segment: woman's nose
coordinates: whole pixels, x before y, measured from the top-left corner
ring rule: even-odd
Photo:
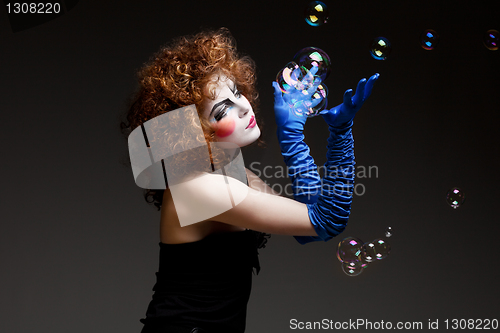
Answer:
[[[239,106],[239,110],[240,110],[239,114],[240,118],[245,116],[250,110],[250,106],[245,103],[241,103]]]

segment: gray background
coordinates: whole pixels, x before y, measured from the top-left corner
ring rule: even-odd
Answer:
[[[289,320],[316,321],[325,318],[340,321],[363,319],[394,322],[439,320],[442,329],[445,319],[498,319],[499,272],[498,255],[499,150],[498,145],[500,51],[488,51],[481,43],[482,34],[489,29],[500,30],[498,1],[328,1],[331,21],[322,27],[311,27],[304,22],[302,10],[306,2],[248,1],[81,1],[74,9],[51,22],[13,34],[5,10],[0,15],[1,152],[0,321],[0,332],[140,332],[157,270],[159,213],[145,202],[130,170],[119,163],[127,154],[127,145],[118,128],[127,97],[136,86],[135,71],[163,44],[177,36],[197,32],[202,27],[228,27],[237,40],[239,49],[257,62],[263,131],[267,149],[252,146],[242,150],[247,167],[254,161],[275,168],[283,165],[275,133],[271,82],[279,70],[304,46],[322,47],[332,58],[332,72],[327,81],[330,106],[341,103],[344,90],[355,87],[359,79],[380,72],[373,94],[357,116],[354,128],[358,166],[378,166],[378,177],[358,179],[367,191],[354,199],[349,225],[343,235],[369,241],[381,236],[389,224],[394,230],[391,256],[370,266],[358,277],[345,276],[334,254],[339,239],[302,246],[291,237],[274,235],[260,256],[262,271],[255,279],[248,310],[247,332],[290,332]],[[306,139],[319,166],[325,162],[327,128],[320,116],[306,123]],[[368,44],[377,35],[390,39],[394,49],[386,61],[376,61],[368,54]],[[436,29],[442,40],[434,51],[424,51],[417,40],[424,29]],[[454,210],[445,203],[446,192],[457,185],[467,196],[464,206]],[[285,185],[289,180],[274,178],[268,182]]]

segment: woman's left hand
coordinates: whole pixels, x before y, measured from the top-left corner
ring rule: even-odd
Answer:
[[[319,113],[323,116],[328,125],[335,127],[341,127],[347,124],[351,121],[370,95],[375,81],[379,78],[379,74],[377,73],[367,80],[364,78],[360,80],[357,86],[355,95],[352,98],[352,89],[348,89],[344,94],[343,103],[329,110],[324,110]]]

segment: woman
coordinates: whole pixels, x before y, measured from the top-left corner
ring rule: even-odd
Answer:
[[[253,268],[259,269],[257,248],[265,244],[265,233],[292,235],[302,244],[316,240],[328,240],[343,231],[349,215],[354,175],[353,164],[352,118],[369,94],[378,74],[359,83],[356,94],[353,99],[349,89],[344,96],[344,103],[324,113],[330,132],[325,176],[321,180],[302,133],[306,118],[293,117],[275,82],[275,113],[281,150],[287,164],[296,200],[281,197],[249,170],[245,169],[247,181],[226,175],[225,171],[236,155],[235,151],[258,140],[261,134],[256,116],[257,96],[255,89],[255,66],[251,59],[237,55],[234,41],[226,28],[216,31],[206,31],[193,36],[183,37],[164,47],[140,70],[139,77],[140,85],[127,116],[132,130],[152,119],[180,111],[184,115],[182,107],[195,105],[199,122],[195,119],[179,126],[181,135],[175,135],[166,130],[160,130],[153,141],[159,141],[162,147],[172,147],[177,145],[194,146],[186,142],[186,137],[195,137],[201,144],[204,140],[209,148],[207,157],[194,149],[171,158],[167,164],[171,174],[176,173],[181,181],[172,183],[163,191],[150,190],[148,194],[161,210],[160,235],[160,263],[153,298],[148,308],[142,332],[244,332],[247,306],[251,287],[251,273]],[[187,224],[181,219],[197,210],[201,206],[222,213]],[[198,129],[202,130],[202,137],[193,135]],[[232,206],[227,208],[228,190]],[[182,196],[177,194],[178,187],[182,187]],[[201,165],[211,165],[211,170],[206,168]]]

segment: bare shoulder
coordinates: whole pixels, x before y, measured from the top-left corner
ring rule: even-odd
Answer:
[[[231,177],[215,174],[204,173],[187,181],[169,187],[179,222],[182,227],[203,221],[211,220],[211,218],[224,212],[232,208],[242,201],[246,196],[249,188],[243,183]]]
[[[192,242],[202,239],[212,233],[219,232],[226,232],[241,231],[245,229],[227,224],[211,220],[195,223],[187,226],[181,227],[175,207],[172,195],[170,189],[166,188],[161,209],[160,232],[160,239],[162,243],[172,244]]]

